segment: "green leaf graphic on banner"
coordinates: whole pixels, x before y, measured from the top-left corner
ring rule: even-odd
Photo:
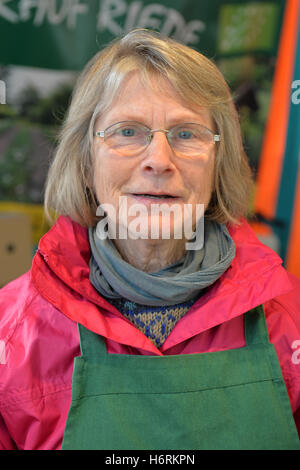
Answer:
[[[221,6],[220,13],[219,29],[218,50],[219,53],[245,53],[251,51],[261,51],[271,49],[273,45],[277,27],[279,9],[279,5],[272,3],[256,3],[245,4],[231,4]]]

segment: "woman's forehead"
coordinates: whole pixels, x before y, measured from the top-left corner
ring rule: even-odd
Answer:
[[[201,106],[191,105],[181,97],[167,78],[157,75],[150,77],[145,80],[137,71],[124,78],[111,105],[103,115],[99,119],[104,125],[107,121],[120,120],[143,120],[146,116],[150,117],[152,113],[164,111],[168,114],[168,118],[175,122],[183,120],[187,122],[199,118],[200,120],[205,119],[210,121],[211,117],[209,110]]]
[[[146,100],[150,95],[153,100],[156,96],[158,100],[163,97],[176,102],[180,105],[185,107],[189,107],[182,97],[180,95],[174,86],[169,80],[169,79],[162,75],[157,73],[152,73],[142,74],[137,71],[129,73],[125,76],[120,85],[116,98],[113,103],[113,105],[117,105],[122,101],[128,104],[129,98],[139,100],[144,96]]]

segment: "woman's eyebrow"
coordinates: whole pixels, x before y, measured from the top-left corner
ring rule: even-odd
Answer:
[[[151,123],[148,120],[144,114],[134,113],[130,114],[126,113],[119,113],[115,115],[110,116],[106,123],[106,127],[119,122],[126,121],[130,121],[139,123],[145,125],[150,128],[152,127]],[[184,123],[196,123],[208,126],[208,124],[204,118],[201,114],[197,115],[191,115],[185,114],[187,115],[181,115],[175,116],[173,115],[169,117],[167,115],[167,120],[168,124],[167,127],[172,127]]]

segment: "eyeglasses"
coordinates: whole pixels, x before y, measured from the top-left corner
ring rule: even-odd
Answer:
[[[132,121],[122,121],[111,125],[103,131],[98,131],[94,132],[94,136],[103,138],[107,145],[118,153],[124,156],[132,156],[137,154],[147,147],[151,143],[154,132],[164,132],[170,145],[176,154],[182,154],[188,156],[196,156],[208,150],[216,142],[220,141],[220,135],[212,133],[213,131],[198,123],[185,123],[174,126],[168,130],[164,129],[151,129],[140,123]]]

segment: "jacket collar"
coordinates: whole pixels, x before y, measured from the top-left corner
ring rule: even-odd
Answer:
[[[235,243],[236,255],[230,267],[221,277],[192,307],[171,332],[160,351],[115,308],[99,295],[89,280],[89,270],[90,250],[87,230],[66,216],[60,216],[54,226],[41,239],[32,265],[32,278],[35,286],[43,297],[72,320],[82,324],[91,330],[114,341],[140,348],[152,354],[161,354],[171,347],[193,336],[238,316],[276,296],[283,294],[292,289],[286,271],[281,267],[282,261],[278,255],[259,241],[246,221],[242,220],[240,225],[228,226],[228,230]]]

